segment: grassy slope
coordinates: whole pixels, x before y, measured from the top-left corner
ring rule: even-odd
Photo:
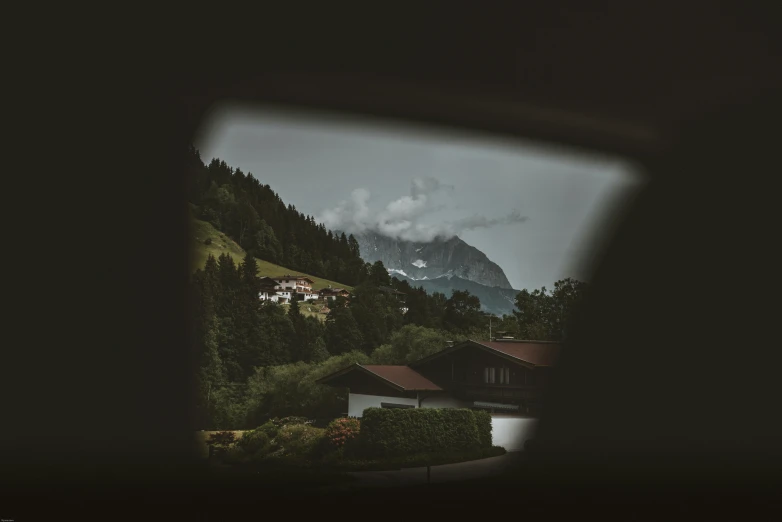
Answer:
[[[322,301],[318,300],[319,301],[307,301],[306,303],[302,302],[299,302],[300,312],[303,316],[307,316],[314,317],[321,321],[321,322],[325,322],[327,315],[328,314],[320,313],[320,311],[324,306],[328,306]],[[289,304],[282,304],[287,313],[290,306]]]
[[[193,270],[203,267],[210,253],[216,258],[225,253],[231,256],[237,264],[241,263],[245,255],[243,249],[229,237],[217,230],[209,223],[199,220],[193,219],[191,233],[194,240],[193,263]],[[259,268],[259,275],[272,277],[288,274],[296,274],[307,275],[314,280],[313,289],[318,290],[329,286],[345,288],[351,291],[352,287],[339,283],[299,272],[262,260],[257,260]],[[203,243],[209,238],[213,241],[209,246]]]

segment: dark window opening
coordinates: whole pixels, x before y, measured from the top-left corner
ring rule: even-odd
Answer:
[[[500,384],[510,384],[510,375],[509,368],[505,367],[506,368],[500,368]]]
[[[413,405],[404,404],[392,403],[381,402],[381,408],[415,408],[415,406]]]

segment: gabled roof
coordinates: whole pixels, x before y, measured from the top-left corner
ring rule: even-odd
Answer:
[[[362,372],[380,380],[400,391],[439,391],[443,389],[408,366],[386,365],[363,365],[356,363],[343,369],[317,380],[318,383],[325,384],[337,378],[354,371]]]
[[[348,293],[348,291],[343,288],[324,288],[320,290],[320,293]]]
[[[470,340],[445,349],[412,363],[410,366],[414,367],[455,351],[470,347],[481,349],[528,367],[547,367],[554,366],[559,356],[561,348],[560,344],[555,342],[541,341],[479,341]]]

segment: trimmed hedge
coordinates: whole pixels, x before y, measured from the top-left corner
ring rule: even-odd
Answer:
[[[364,410],[358,442],[362,454],[380,457],[398,456],[425,453],[456,452],[491,447],[491,416],[485,412],[462,409],[443,408],[390,409],[371,408]]]
[[[492,447],[492,418],[490,412],[483,410],[473,410],[476,420],[480,442],[480,447],[484,448],[488,448]]]

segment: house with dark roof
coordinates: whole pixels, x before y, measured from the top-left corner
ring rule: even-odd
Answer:
[[[539,414],[550,373],[560,354],[560,343],[541,341],[527,341],[505,338],[496,338],[492,341],[468,341],[454,345],[407,365],[352,365],[322,378],[317,382],[348,390],[348,416],[361,417],[365,409],[372,407],[387,408],[466,408],[487,410],[492,414],[495,444],[502,440],[507,450],[517,449],[531,435],[535,420]]]
[[[343,288],[333,288],[329,285],[328,287],[320,290],[319,295],[320,299],[325,299],[336,300],[337,296],[338,297],[350,298],[350,292]]]
[[[401,302],[404,303],[406,298],[406,294],[391,287],[383,286],[378,286],[378,290],[388,295],[394,296],[396,298]]]
[[[287,303],[291,298],[291,291],[280,291],[276,281],[269,277],[260,277],[259,294],[259,298],[263,301],[267,301],[275,303]]]

